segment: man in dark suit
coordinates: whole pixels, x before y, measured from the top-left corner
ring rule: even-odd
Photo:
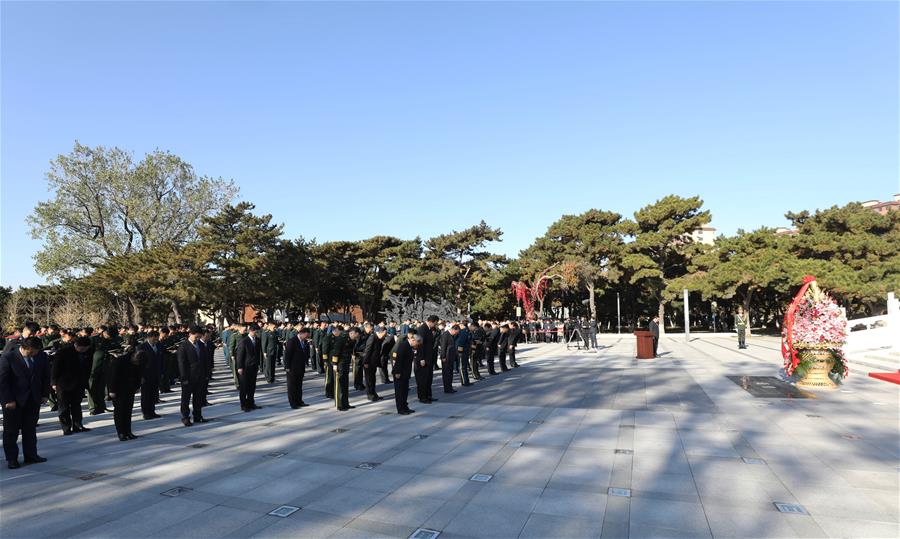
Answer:
[[[494,359],[497,353],[498,344],[500,335],[500,331],[499,326],[494,327],[489,323],[485,323],[484,328],[486,333],[485,347],[485,360],[489,375],[496,375],[497,373],[494,366]]]
[[[193,406],[193,417],[195,423],[204,423],[209,421],[202,416],[202,410],[204,399],[204,386],[207,380],[207,353],[200,337],[203,330],[199,327],[195,326],[190,328],[188,338],[180,344],[177,353],[177,360],[182,393],[181,394],[181,409],[182,423],[186,426],[191,426],[191,403]]]
[[[511,333],[508,324],[501,324],[497,342],[498,356],[501,372],[505,372],[509,370],[506,360],[509,349],[509,341]]]
[[[383,399],[376,393],[376,374],[381,362],[381,355],[383,342],[386,334],[386,328],[382,326],[378,326],[366,336],[362,358],[362,363],[365,379],[365,388],[367,392],[367,398],[371,401],[378,401]],[[369,323],[367,330],[372,326]]]
[[[241,409],[246,412],[261,408],[255,404],[254,400],[257,377],[262,358],[262,347],[258,335],[259,327],[254,323],[249,326],[247,335],[239,341],[236,353],[236,364],[239,382],[240,399]]]
[[[381,345],[380,356],[380,367],[382,378],[382,383],[386,384],[390,382],[392,378],[388,374],[388,367],[391,363],[392,352],[398,339],[403,339],[406,335],[393,335],[387,330]]]
[[[658,345],[659,337],[660,333],[659,326],[659,316],[654,316],[650,322],[648,328],[653,338],[653,354],[654,358],[657,357]]]
[[[452,384],[455,366],[459,360],[458,348],[456,343],[456,339],[459,333],[459,325],[453,324],[441,335],[440,342],[440,351],[442,367],[441,369],[443,386],[444,393],[455,393]]]
[[[80,336],[73,343],[61,347],[55,355],[51,370],[51,384],[57,394],[58,416],[64,435],[90,430],[83,426],[82,403],[92,364],[92,351],[90,337]]]
[[[516,347],[522,333],[522,330],[518,323],[513,321],[510,325],[511,327],[508,339],[508,343],[507,347],[510,367],[515,368],[519,367],[515,357]]]
[[[309,330],[303,327],[296,336],[292,336],[285,342],[283,362],[287,380],[287,392],[289,403],[292,409],[297,409],[304,406],[308,406],[302,399],[302,386],[305,374],[306,363],[311,359],[312,348],[308,340]]]
[[[30,337],[20,342],[18,348],[12,349],[0,355],[0,403],[3,409],[3,447],[9,469],[19,468],[17,443],[20,431],[22,436],[22,447],[25,464],[45,462],[46,459],[38,455],[36,430],[39,417],[40,406],[48,401],[51,375],[47,358],[40,339],[36,337]]]
[[[126,337],[125,347],[121,353],[111,355],[108,367],[109,374],[107,384],[109,396],[112,398],[114,406],[114,421],[119,441],[125,441],[137,438],[132,431],[132,415],[136,390],[140,386],[141,378],[141,358],[135,354],[137,341],[135,336],[131,335]]]
[[[408,407],[409,380],[412,373],[413,364],[419,360],[417,352],[422,350],[423,338],[410,328],[405,336],[398,334],[396,351],[392,352],[392,371],[395,393],[395,401],[398,414],[407,415],[415,412]]]
[[[203,385],[203,407],[211,405],[208,400],[210,383],[212,378],[212,374],[214,370],[214,365],[215,345],[213,331],[209,326],[202,328],[201,340],[206,354],[206,379]]]
[[[162,372],[164,356],[164,350],[159,341],[160,334],[155,329],[147,333],[146,341],[141,343],[136,352],[141,364],[141,399],[140,404],[144,420],[156,419],[161,417],[155,410],[155,405],[159,398],[160,389],[159,385]]]
[[[419,326],[417,333],[422,339],[417,356],[414,371],[417,387],[417,396],[420,402],[427,403],[438,399],[433,399],[432,394],[433,370],[436,354],[434,354],[436,345],[433,330],[439,320],[437,316],[431,315],[426,322]]]

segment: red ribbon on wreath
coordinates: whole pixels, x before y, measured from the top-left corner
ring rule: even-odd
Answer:
[[[814,276],[808,275],[803,278],[803,285],[793,299],[787,310],[784,318],[782,344],[782,354],[785,362],[784,365],[786,374],[789,376],[793,374],[794,370],[799,363],[798,353],[793,344],[793,328],[795,320],[796,311],[800,302],[807,291],[811,283],[817,281]]]

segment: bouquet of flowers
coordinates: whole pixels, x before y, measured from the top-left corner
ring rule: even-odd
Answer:
[[[845,313],[830,296],[819,289],[814,278],[809,276],[804,279],[804,285],[791,304],[786,315],[783,334],[783,353],[785,361],[785,373],[789,376],[796,375],[803,378],[815,360],[813,355],[803,352],[816,350],[830,352],[835,362],[831,374],[843,379],[848,375],[847,362],[841,350],[847,339],[847,321]]]

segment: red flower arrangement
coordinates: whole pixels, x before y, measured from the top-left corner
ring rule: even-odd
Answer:
[[[806,276],[802,287],[790,305],[786,313],[782,339],[782,348],[785,373],[789,376],[796,374],[800,377],[804,377],[814,360],[808,355],[801,352],[815,350],[826,350],[831,352],[834,362],[832,373],[842,378],[848,376],[848,368],[842,349],[847,340],[847,319],[845,313],[830,296],[819,289],[813,276]]]

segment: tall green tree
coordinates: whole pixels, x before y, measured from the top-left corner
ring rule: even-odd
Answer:
[[[853,203],[840,207],[833,207],[811,213],[807,211],[786,213],[786,217],[792,221],[798,232],[792,239],[791,251],[804,262],[809,273],[815,273],[820,285],[836,297],[850,304],[853,309],[871,314],[877,314],[888,292],[900,289],[900,211],[892,211],[882,215],[857,203]]]
[[[661,322],[660,329],[664,333],[665,323],[665,305],[673,296],[668,286],[671,281],[686,274],[691,257],[703,251],[703,246],[692,241],[691,233],[710,222],[710,212],[702,209],[702,200],[698,197],[683,198],[676,195],[669,195],[634,212],[634,220],[626,222],[624,229],[635,238],[628,246],[627,253],[623,260],[623,266],[629,271],[629,282],[640,286],[657,304]]]
[[[744,311],[751,315],[757,299],[762,300],[766,292],[773,292],[784,298],[800,279],[804,270],[797,258],[790,251],[792,237],[777,235],[774,229],[764,227],[751,232],[739,230],[735,236],[721,236],[717,238],[713,247],[695,257],[690,263],[688,274],[669,282],[669,296],[675,296],[684,288],[699,292],[704,300],[733,299],[743,306]]]
[[[593,209],[577,215],[564,215],[549,227],[544,235],[535,240],[534,244],[520,254],[523,265],[531,270],[534,274],[554,264],[559,264],[564,278],[556,281],[557,286],[568,287],[575,283],[587,293],[589,311],[592,318],[597,318],[596,299],[598,290],[606,288],[617,282],[622,274],[621,264],[624,247],[622,231],[622,216],[615,212]]]
[[[461,231],[456,231],[431,238],[425,242],[425,265],[434,269],[440,291],[441,298],[452,300],[459,313],[467,312],[477,298],[476,291],[483,286],[485,280],[492,270],[507,264],[506,257],[493,254],[486,250],[486,244],[501,240],[502,232],[499,228],[492,228],[482,221],[480,223]]]
[[[231,321],[239,320],[245,306],[265,306],[274,302],[272,282],[283,277],[275,263],[278,259],[277,253],[281,245],[282,225],[272,224],[272,215],[254,215],[255,206],[248,202],[241,202],[236,205],[227,205],[214,215],[203,219],[197,231],[198,239],[190,245],[189,255],[202,263],[201,275],[211,304]]]
[[[171,153],[155,150],[136,164],[131,153],[118,148],[89,147],[76,142],[72,151],[53,160],[46,178],[51,199],[38,203],[28,220],[33,238],[43,240],[42,248],[34,256],[38,273],[52,277],[62,277],[88,272],[110,258],[168,243],[178,244],[193,238],[199,221],[233,198],[237,190],[231,181],[198,175],[188,163]]]

